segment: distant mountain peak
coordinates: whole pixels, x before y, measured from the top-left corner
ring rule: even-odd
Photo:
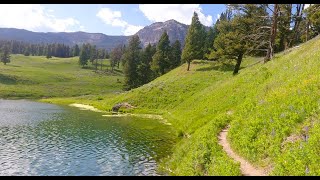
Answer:
[[[149,44],[157,44],[163,32],[166,31],[168,32],[170,42],[172,43],[178,39],[181,43],[183,47],[185,39],[185,38],[189,26],[179,22],[173,19],[171,19],[164,22],[156,22],[148,26],[147,26],[140,30],[136,33],[139,37],[143,45],[145,46]]]
[[[89,43],[95,45],[99,48],[104,48],[110,50],[119,45],[120,44],[127,44],[129,39],[132,36],[112,36],[106,35],[102,33],[89,33],[81,31],[73,32],[49,32],[45,33],[41,32],[34,32],[22,29],[10,28],[0,28],[0,40],[13,40],[26,42],[34,44],[49,43],[47,44],[55,43],[59,43],[71,46],[78,44]],[[164,22],[155,22],[150,25],[145,27],[137,32],[136,35],[138,35],[141,41],[143,46],[147,46],[149,44],[157,44],[163,32],[166,30],[169,36],[170,43],[174,43],[178,39],[181,43],[183,47],[185,39],[189,26],[185,24],[179,22],[173,19],[171,19]]]

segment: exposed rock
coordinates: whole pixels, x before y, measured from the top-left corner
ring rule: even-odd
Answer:
[[[130,109],[135,107],[126,102],[122,102],[124,103],[119,103],[113,106],[112,109],[113,112],[118,112],[121,107],[123,107],[129,109]]]

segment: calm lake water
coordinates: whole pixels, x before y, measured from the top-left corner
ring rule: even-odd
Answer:
[[[171,127],[161,123],[157,120],[132,117],[103,117],[101,113],[86,111],[82,111],[76,108],[21,100],[0,100],[0,175],[100,175],[159,175],[156,170],[159,159],[166,156],[170,153],[175,140]]]

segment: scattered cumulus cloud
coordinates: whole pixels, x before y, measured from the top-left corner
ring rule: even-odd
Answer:
[[[81,25],[79,21],[73,18],[58,18],[53,15],[54,10],[47,9],[43,6],[38,4],[0,4],[0,17],[6,17],[4,18],[0,18],[0,27],[15,28],[25,29],[33,31],[48,31],[59,32],[64,31],[69,32],[78,29]]]
[[[212,16],[210,15],[206,15],[204,14],[202,9],[199,4],[140,4],[139,7],[140,10],[150,21],[155,22],[163,22],[172,19],[174,19],[182,23],[187,24],[191,24],[193,13],[194,11],[198,13],[199,19],[202,24],[207,26],[211,26],[213,23]]]
[[[123,29],[123,34],[127,36],[130,35],[132,35],[139,31],[139,30],[143,28],[143,26],[140,26],[132,25],[122,19],[122,15],[120,11],[113,11],[112,9],[108,8],[101,8],[96,15],[96,16],[102,20],[105,24],[110,25],[114,27],[122,27]]]

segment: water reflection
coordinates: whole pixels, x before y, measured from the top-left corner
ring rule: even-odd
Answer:
[[[60,107],[55,105],[24,101],[14,101],[0,100],[0,175],[157,175],[156,169],[158,159],[168,154],[175,140],[171,132],[170,127],[160,123],[155,120],[130,117],[113,118],[102,117],[100,113],[85,111],[81,111],[75,108],[67,107]]]

